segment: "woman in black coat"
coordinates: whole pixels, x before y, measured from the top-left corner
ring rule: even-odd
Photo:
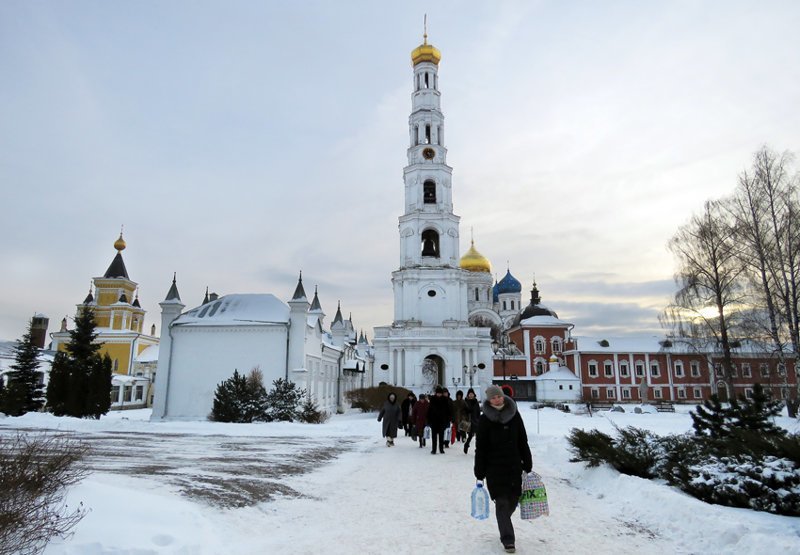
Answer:
[[[492,385],[486,389],[486,399],[483,404],[483,414],[480,419],[477,432],[474,471],[475,477],[480,481],[486,479],[488,491],[496,506],[496,517],[502,543],[507,552],[515,552],[515,537],[511,516],[516,509],[522,488],[522,471],[530,472],[532,468],[532,457],[524,424],[514,401],[503,393],[499,387]]]
[[[477,431],[481,414],[480,404],[473,389],[469,387],[465,401],[465,407],[462,413],[462,420],[469,422],[469,431],[467,432],[466,441],[463,449],[465,454],[468,453],[470,444]]]

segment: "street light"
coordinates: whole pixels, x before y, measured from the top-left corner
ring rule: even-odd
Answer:
[[[470,377],[469,378],[469,383],[470,387],[473,387],[473,378],[478,369],[477,365],[474,364],[470,367],[464,364],[463,368],[463,372],[466,380],[466,376]]]
[[[506,332],[504,331],[500,333],[499,339],[492,342],[491,346],[495,355],[501,354],[502,358],[503,381],[505,384],[506,378],[506,365],[507,351],[511,350],[512,352],[516,347],[514,341],[510,340]]]

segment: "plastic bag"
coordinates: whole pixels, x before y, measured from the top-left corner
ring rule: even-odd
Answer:
[[[531,520],[543,516],[549,516],[549,507],[547,497],[546,490],[540,475],[534,472],[526,473],[522,473],[522,494],[519,501],[520,509],[520,513],[523,520]]]

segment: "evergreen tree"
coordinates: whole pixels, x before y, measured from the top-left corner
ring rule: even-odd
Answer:
[[[267,395],[267,400],[268,406],[267,413],[270,420],[281,421],[293,421],[299,418],[298,407],[305,393],[303,389],[297,388],[296,383],[280,378],[273,382],[273,388]]]
[[[57,416],[63,416],[68,414],[68,404],[69,386],[72,364],[70,359],[66,353],[62,352],[57,352],[52,363],[46,393],[47,410]]]
[[[778,415],[782,408],[782,402],[771,400],[762,386],[757,382],[753,388],[753,394],[751,398],[742,397],[731,414],[732,421],[735,428],[754,432],[764,436],[783,436],[786,432],[770,419]]]
[[[86,417],[98,418],[107,412],[110,407],[111,373],[111,359],[107,356],[101,357],[99,353],[101,346],[93,341],[97,337],[93,311],[85,308],[80,311],[75,319],[75,329],[70,331],[70,342],[65,346],[66,354],[58,353],[53,363],[47,395],[49,410],[58,415],[67,415],[81,418]]]
[[[13,416],[17,416],[40,409],[44,403],[38,368],[38,358],[39,350],[33,342],[31,328],[32,323],[29,322],[27,330],[23,336],[14,347],[15,361],[8,373],[8,384],[4,397],[4,403],[3,412]]]
[[[5,380],[4,376],[0,373],[0,412],[1,414],[4,410],[4,406],[5,388]]]
[[[243,406],[244,418],[246,422],[270,420],[266,414],[267,404],[267,393],[263,383],[263,374],[260,368],[256,367],[251,370],[246,379],[246,397],[243,402]]]
[[[703,436],[715,440],[722,439],[728,436],[730,431],[730,420],[729,409],[722,406],[718,396],[714,394],[709,399],[704,401],[702,405],[697,406],[695,412],[690,414],[693,422],[693,426],[696,436]]]
[[[247,388],[247,379],[235,370],[232,377],[218,384],[216,391],[211,414],[209,419],[219,422],[244,422],[244,401],[248,395]]]

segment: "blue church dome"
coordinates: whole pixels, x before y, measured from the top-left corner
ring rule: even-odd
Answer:
[[[520,293],[522,288],[521,283],[511,275],[510,270],[507,270],[506,275],[494,287],[495,296],[497,295],[508,293]]]

